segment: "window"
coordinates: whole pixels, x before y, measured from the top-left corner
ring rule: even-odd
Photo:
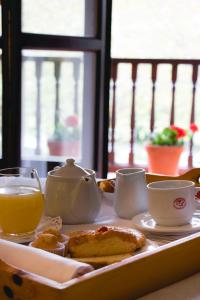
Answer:
[[[0,62],[0,159],[2,156],[2,23],[1,4],[0,5],[0,59],[1,57]]]
[[[97,1],[87,0],[88,1],[82,0],[51,0],[51,3],[47,0],[22,0],[22,31],[27,33],[46,34],[50,34],[68,36],[80,36],[95,37],[97,33]]]
[[[64,161],[67,157],[75,157],[77,161],[85,167],[97,169],[101,176],[106,175],[107,161],[107,139],[101,137],[107,135],[108,114],[105,103],[108,102],[109,80],[110,22],[111,4],[106,1],[82,0],[63,0],[59,1],[33,0],[3,1],[3,34],[4,38],[3,49],[3,130],[3,157],[1,162],[3,166],[20,164],[37,168],[41,177],[45,176],[48,170],[59,163]]]
[[[188,1],[158,0],[153,1],[143,0],[113,0],[112,19],[112,46],[111,50],[112,64],[116,63],[115,94],[115,107],[111,111],[111,117],[115,114],[110,136],[112,155],[112,164],[119,166],[136,165],[147,166],[147,155],[144,146],[148,139],[151,132],[162,129],[172,123],[185,129],[189,128],[190,122],[200,124],[199,85],[200,76],[199,67],[200,62],[199,55],[200,42],[199,38],[200,18],[199,20],[200,2],[195,0]],[[186,141],[185,151],[181,158],[180,166],[185,169],[194,165],[199,167],[200,131],[194,137],[193,141]],[[113,91],[113,82],[111,82],[111,91]],[[193,154],[193,165],[192,163],[191,154]]]

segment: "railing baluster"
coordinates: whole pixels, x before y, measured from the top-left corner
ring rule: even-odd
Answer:
[[[55,114],[54,119],[55,127],[56,127],[60,120],[59,118],[60,102],[59,92],[60,90],[60,76],[61,62],[59,61],[55,61],[54,63],[54,67],[55,83],[56,92],[55,103]]]
[[[78,85],[80,73],[80,61],[78,60],[74,60],[73,63],[73,70],[74,86],[74,113],[78,115]]]
[[[37,88],[36,105],[36,143],[35,154],[37,155],[41,154],[41,148],[40,144],[41,138],[41,82],[42,64],[42,60],[41,58],[37,58],[35,65],[35,69],[36,81]]]
[[[198,76],[198,64],[193,64],[192,81],[193,86],[192,93],[192,103],[191,110],[190,123],[194,123],[195,121],[195,102],[196,88],[196,84]],[[192,168],[193,164],[193,137],[190,141],[189,151],[188,162],[188,167],[191,168]]]
[[[135,92],[136,88],[137,70],[137,64],[133,63],[132,64],[132,97],[131,114],[131,120],[130,125],[131,129],[130,146],[129,161],[129,165],[133,165],[134,159],[134,150],[133,152],[134,143],[135,125]]]
[[[116,64],[112,64],[111,73],[111,78],[113,81],[113,95],[112,104],[111,121],[111,150],[109,154],[109,163],[112,165],[110,166],[114,165],[115,155],[114,151],[115,137],[115,133],[116,109],[116,88],[117,70],[117,62]]]
[[[175,120],[175,97],[176,89],[177,73],[177,65],[178,64],[174,63],[172,65],[172,101],[171,105],[170,120],[170,125],[173,125]]]
[[[152,83],[152,98],[151,109],[150,126],[150,130],[152,133],[154,129],[155,117],[155,93],[156,87],[157,71],[157,63],[152,63],[152,77],[151,75]]]

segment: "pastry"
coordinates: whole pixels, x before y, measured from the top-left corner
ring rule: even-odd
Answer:
[[[105,180],[101,181],[98,183],[100,190],[102,190],[104,192],[110,193],[114,193],[115,183],[115,181],[110,179],[111,180]]]
[[[50,227],[48,228],[42,232],[44,233],[48,233],[53,235],[56,236],[58,242],[63,243],[65,247],[65,255],[67,255],[68,249],[68,237],[60,232],[59,230],[53,227]]]
[[[65,246],[63,243],[59,242],[58,241],[56,236],[52,234],[48,233],[43,233],[39,235],[38,235],[34,241],[29,244],[30,246],[48,251],[49,252],[60,255],[60,256],[64,256],[65,250]]]
[[[134,229],[124,228],[112,226],[102,226],[96,230],[93,230],[77,232],[77,234],[72,234],[69,236],[68,249],[70,256],[74,258],[95,257],[107,256],[123,254],[133,254],[134,251],[144,246],[146,242],[144,235],[138,231]]]

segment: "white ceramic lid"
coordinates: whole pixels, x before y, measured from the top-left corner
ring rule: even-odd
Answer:
[[[59,176],[66,178],[81,178],[82,176],[86,176],[91,174],[79,166],[75,164],[75,160],[72,158],[68,158],[70,159],[67,159],[65,164],[61,167],[56,167],[55,170],[54,175]]]

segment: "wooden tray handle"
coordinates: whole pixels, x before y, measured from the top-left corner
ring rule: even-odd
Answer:
[[[200,187],[199,178],[200,180],[200,168],[194,168],[190,170],[179,176],[170,176],[160,175],[156,174],[146,173],[146,179],[147,183],[156,182],[154,181],[172,180],[190,180],[194,182],[196,187]]]
[[[11,298],[16,299],[42,300],[46,299],[51,300],[60,299],[64,299],[61,294],[61,284],[47,279],[18,269],[12,266],[7,264],[0,260],[0,276],[1,280],[0,297],[1,300],[6,300]]]

